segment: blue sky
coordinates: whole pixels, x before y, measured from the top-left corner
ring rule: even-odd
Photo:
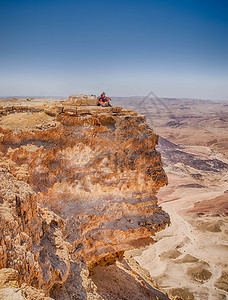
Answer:
[[[213,1],[179,0],[143,0],[139,1],[129,0],[116,1],[36,0],[4,1],[0,0],[0,96],[43,95],[47,96],[56,95],[65,96],[76,93],[98,94],[102,91],[114,96],[147,95],[151,90],[161,97],[185,97],[219,99],[228,99],[228,1],[222,0]]]

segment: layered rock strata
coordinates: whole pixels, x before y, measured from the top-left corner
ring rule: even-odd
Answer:
[[[169,224],[169,217],[157,204],[156,192],[167,183],[167,178],[162,166],[161,157],[155,148],[158,142],[158,137],[147,125],[144,117],[131,111],[116,107],[104,108],[93,106],[79,106],[77,101],[55,102],[34,101],[15,101],[2,102],[0,109],[0,224],[1,229],[0,268],[12,268],[17,270],[19,286],[24,283],[39,289],[43,289],[46,295],[56,294],[56,289],[60,290],[67,285],[78,280],[77,288],[71,290],[82,298],[87,289],[83,285],[83,271],[88,275],[87,266],[90,271],[97,265],[102,266],[114,263],[116,259],[121,259],[126,250],[142,247],[153,242],[152,236]]]

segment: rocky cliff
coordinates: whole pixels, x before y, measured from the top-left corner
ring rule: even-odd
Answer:
[[[153,242],[152,236],[169,224],[169,217],[157,204],[156,192],[167,183],[167,178],[162,166],[161,157],[155,148],[158,142],[158,137],[146,123],[144,117],[131,111],[116,107],[104,108],[93,106],[83,106],[83,99],[89,105],[89,100],[84,98],[79,101],[35,100],[2,100],[0,104],[0,226],[0,268],[9,275],[6,282],[16,282],[16,284],[2,285],[1,289],[23,287],[20,291],[22,299],[42,299],[48,296],[58,299],[96,299],[96,286],[89,277],[95,267],[107,266],[122,258],[126,250],[143,247]],[[35,298],[31,296],[35,289],[42,290],[41,294]]]

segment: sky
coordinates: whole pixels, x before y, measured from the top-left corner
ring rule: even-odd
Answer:
[[[0,0],[0,96],[67,96],[71,94],[98,94],[103,91],[112,96],[145,96],[152,91],[160,97],[177,97],[222,100],[228,100],[228,0],[117,0],[113,1],[93,0],[78,1],[74,0]]]

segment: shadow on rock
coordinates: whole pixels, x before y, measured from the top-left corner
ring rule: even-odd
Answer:
[[[114,300],[118,299],[131,300],[169,300],[169,298],[164,294],[153,288],[146,282],[142,278],[138,278],[138,280],[131,275],[127,272],[115,265],[111,265],[107,267],[98,267],[94,269],[94,273],[92,277],[93,282],[97,285],[97,293],[105,300]]]

